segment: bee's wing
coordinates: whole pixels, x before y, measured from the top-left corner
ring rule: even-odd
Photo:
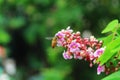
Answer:
[[[45,37],[45,39],[50,40],[54,39],[52,38],[54,37]]]

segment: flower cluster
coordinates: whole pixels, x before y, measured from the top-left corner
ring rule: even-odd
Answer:
[[[57,37],[56,42],[57,42],[56,44],[57,46],[61,46],[65,48],[67,50],[64,50],[63,55],[64,59],[73,59],[71,58],[78,59],[82,59],[86,61],[90,62],[90,67],[92,67],[95,62],[101,55],[102,54],[104,53],[105,48],[102,48],[102,41],[98,41],[94,36],[90,36],[90,38],[82,38],[80,32],[78,32],[74,33],[72,29],[71,30],[69,26],[67,29],[64,29],[55,34],[56,39]],[[101,74],[100,73],[105,71],[105,69],[104,65],[102,66],[101,67],[98,63],[97,74]]]

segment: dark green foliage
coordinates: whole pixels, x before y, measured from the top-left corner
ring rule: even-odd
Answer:
[[[119,77],[120,71],[118,71],[110,75],[103,79],[101,80],[120,80],[120,75]]]
[[[105,52],[99,57],[101,58],[98,58],[97,62],[100,62],[100,65],[105,65],[106,63],[106,67],[112,66],[110,64],[111,61],[115,67],[119,69],[118,64],[119,66],[120,57],[119,59],[120,55],[120,36],[118,32],[120,28],[120,26],[118,20],[114,20],[110,22],[107,26],[102,32],[103,33],[112,32],[108,35],[109,36],[101,39],[104,41],[104,45],[102,45],[106,47]],[[104,80],[119,80],[120,78],[118,75],[119,75],[119,71],[117,72],[116,72],[112,74],[111,75],[106,77],[107,78],[101,79]],[[116,56],[117,59],[115,59]]]
[[[119,45],[120,47],[120,41],[119,43],[120,39],[120,36],[116,34],[118,29],[120,28],[120,26],[118,24],[118,20],[113,20],[115,21],[110,22],[107,26],[102,32],[103,33],[109,32],[112,31],[112,32],[108,37],[104,38],[103,39],[104,43],[105,41],[104,45],[106,48],[105,52],[104,53],[97,61],[98,63],[99,61],[101,65],[102,65],[108,61],[110,58],[111,60],[111,57],[119,53],[116,53],[120,50]]]
[[[115,21],[110,22],[102,32],[103,33],[105,33],[115,30],[116,27],[117,29],[118,25],[118,20],[113,20]]]

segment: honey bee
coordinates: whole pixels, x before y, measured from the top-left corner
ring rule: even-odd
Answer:
[[[57,44],[57,37],[54,37],[52,40],[51,46],[52,46],[53,49]]]
[[[44,39],[51,40],[52,40],[51,45],[53,49],[56,45],[57,43],[57,37],[47,37]]]

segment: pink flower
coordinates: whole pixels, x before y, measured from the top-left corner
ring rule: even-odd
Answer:
[[[94,55],[93,51],[95,51],[90,47],[88,47],[87,52],[88,56],[89,54],[89,59],[92,60],[94,59]]]
[[[98,65],[97,70],[97,74],[100,75],[102,73],[100,72],[105,72],[105,66],[104,65],[102,66]]]
[[[61,32],[59,32],[55,35],[58,37],[58,40],[64,41],[65,36],[66,35]]]
[[[59,40],[57,40],[57,46],[63,46],[63,41]]]
[[[66,59],[72,59],[72,55],[70,55],[68,51],[66,53],[64,50],[63,55],[64,59],[68,60]]]
[[[101,49],[97,49],[94,53],[94,57],[100,57],[100,55],[104,53],[105,48],[99,48]]]
[[[76,52],[75,54],[74,52],[74,59],[80,59],[80,60],[84,58],[80,55],[80,52]]]
[[[73,59],[71,58],[78,59],[83,59],[90,62],[90,67],[94,66],[93,65],[93,63],[95,63],[98,58],[104,53],[105,48],[106,47],[102,48],[102,41],[98,41],[94,36],[92,36],[89,38],[82,38],[80,32],[73,32],[73,30],[69,27],[65,29],[63,29],[57,33],[56,33],[55,37],[57,37],[57,46],[61,46],[65,48],[67,51],[64,51],[63,54],[64,59]],[[101,72],[105,72],[105,67],[106,69],[105,65],[101,66],[100,66],[98,62],[97,74],[99,75]]]
[[[57,37],[57,46],[63,46],[63,42],[65,42],[65,38],[64,40],[65,36],[65,34],[63,34],[60,30],[55,36]]]
[[[70,50],[70,52],[76,52],[80,51],[79,46],[80,48],[80,44],[74,41],[73,40],[69,46]]]

